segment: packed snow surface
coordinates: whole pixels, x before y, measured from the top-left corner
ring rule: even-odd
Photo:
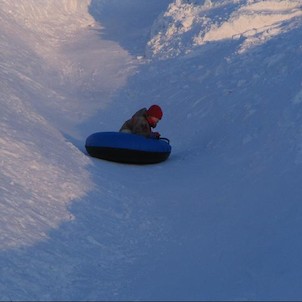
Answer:
[[[302,4],[300,0],[72,0],[0,0],[0,101],[1,107],[0,194],[0,300],[298,300],[302,299],[301,222],[302,140]],[[112,163],[89,157],[84,148],[86,138],[93,132],[117,130],[136,110],[155,104],[163,107],[164,117],[155,130],[171,140],[172,154],[166,162],[155,165],[140,166]]]

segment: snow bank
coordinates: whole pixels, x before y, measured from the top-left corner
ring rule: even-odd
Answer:
[[[200,46],[210,42],[216,42],[228,39],[239,40],[238,45],[238,52],[242,53],[254,46],[259,45],[264,43],[273,37],[281,34],[291,29],[295,26],[293,22],[288,23],[296,18],[301,18],[302,14],[301,5],[300,1],[273,0],[261,1],[252,1],[248,0],[234,1],[186,1],[176,0],[169,8],[157,21],[153,28],[152,38],[149,43],[146,51],[148,56],[154,56],[166,58],[182,54],[190,53]],[[225,13],[216,15],[217,10],[223,11]]]
[[[93,19],[88,12],[89,1],[66,0],[62,1],[24,1],[2,1],[0,10],[1,60],[0,76],[1,80],[1,145],[0,156],[1,160],[0,187],[2,192],[1,215],[1,249],[30,244],[36,240],[44,238],[49,228],[57,227],[61,222],[72,218],[68,210],[68,203],[84,196],[92,187],[89,174],[86,170],[89,160],[64,137],[74,129],[76,124],[82,122],[98,108],[104,106],[109,97],[119,86],[124,84],[131,67],[127,68],[129,58],[127,53],[112,42],[100,42],[97,29]],[[90,103],[89,109],[83,99]],[[90,47],[86,47],[88,39]],[[123,72],[118,71],[124,66]],[[103,96],[104,102],[99,101]]]
[[[46,118],[53,116],[41,115],[57,104],[56,112],[65,107],[58,104],[68,100],[68,96],[55,92],[54,88],[57,83],[56,77],[59,73],[55,66],[50,64],[56,59],[57,50],[62,40],[66,39],[77,30],[92,21],[87,13],[87,1],[53,1],[45,3],[45,1],[2,1],[0,10],[1,22],[1,68],[0,72],[1,82],[1,148],[0,152],[1,164],[0,184],[1,194],[1,249],[10,248],[22,245],[27,245],[46,237],[49,228],[57,227],[62,221],[73,219],[68,210],[68,203],[83,196],[91,186],[88,173],[84,170],[89,161],[80,151],[71,144],[67,142],[60,130],[52,126]],[[48,108],[41,110],[45,103],[49,102]],[[50,103],[49,99],[56,99],[55,105]]]

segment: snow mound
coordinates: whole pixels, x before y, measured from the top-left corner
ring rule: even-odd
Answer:
[[[72,118],[62,118],[61,123],[59,116],[64,116],[64,109],[78,108],[79,104],[66,93],[60,91],[61,85],[68,87],[68,83],[60,75],[64,54],[60,55],[60,48],[64,41],[70,40],[72,36],[92,20],[87,13],[88,1],[38,1],[2,1],[0,11],[1,56],[0,83],[1,91],[0,95],[1,117],[1,147],[0,151],[1,165],[0,180],[1,200],[0,243],[2,249],[31,244],[37,240],[45,238],[49,228],[57,227],[62,221],[73,219],[67,207],[69,202],[84,196],[91,186],[90,178],[86,168],[89,161],[77,148],[66,140],[59,128]],[[56,116],[56,126],[50,122]]]
[[[105,106],[111,94],[120,86],[124,84],[128,75],[132,70],[128,53],[113,42],[100,40],[99,29],[89,12],[90,0],[55,0],[51,1],[35,0],[13,1],[3,0],[0,7],[1,63],[0,75],[1,137],[0,161],[1,165],[0,180],[0,188],[3,193],[0,208],[3,214],[0,220],[1,229],[0,234],[2,249],[28,245],[46,237],[50,228],[56,228],[64,221],[73,219],[68,209],[70,202],[82,198],[93,186],[87,167],[90,161],[74,144],[69,141],[70,135],[74,137],[79,135],[75,129],[77,125],[95,113],[98,108]]]
[[[257,0],[225,1],[198,0],[196,1],[176,0],[169,8],[157,21],[154,25],[152,31],[152,37],[147,46],[146,52],[149,57],[154,57],[167,58],[192,52],[197,48],[209,42],[218,42],[226,39],[233,40],[238,40],[238,53],[242,53],[253,47],[264,43],[273,37],[281,34],[295,27],[295,20],[302,17],[301,1],[271,0],[262,1]],[[219,9],[220,13],[216,14]]]

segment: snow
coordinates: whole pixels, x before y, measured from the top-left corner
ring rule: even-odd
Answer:
[[[302,42],[301,37],[302,17],[301,2],[293,0],[225,0],[221,1],[199,0],[90,0],[26,0],[16,1],[2,0],[0,8],[0,78],[1,125],[0,174],[1,210],[0,227],[0,300],[265,300],[301,300],[302,252],[301,236],[302,92]],[[141,166],[112,163],[88,157],[84,147],[86,136],[98,131],[114,131],[137,110],[155,103],[161,104],[165,115],[156,130],[171,141],[172,153],[169,159],[161,164]]]
[[[163,15],[153,26],[153,36],[149,43],[149,53],[164,57],[172,56],[190,52],[192,49],[209,42],[227,39],[239,39],[242,37],[246,38],[237,50],[241,53],[254,46],[259,45],[278,34],[283,33],[291,27],[285,21],[292,20],[302,15],[301,6],[301,1],[235,1],[231,0],[219,1],[182,1],[180,0],[170,5],[169,9]]]

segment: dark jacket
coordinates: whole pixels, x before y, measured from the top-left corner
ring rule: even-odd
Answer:
[[[133,115],[131,119],[128,120],[124,123],[119,131],[122,132],[144,135],[144,136],[148,137],[152,134],[151,128],[147,120],[147,118],[146,114],[147,110],[146,108],[142,108]]]

